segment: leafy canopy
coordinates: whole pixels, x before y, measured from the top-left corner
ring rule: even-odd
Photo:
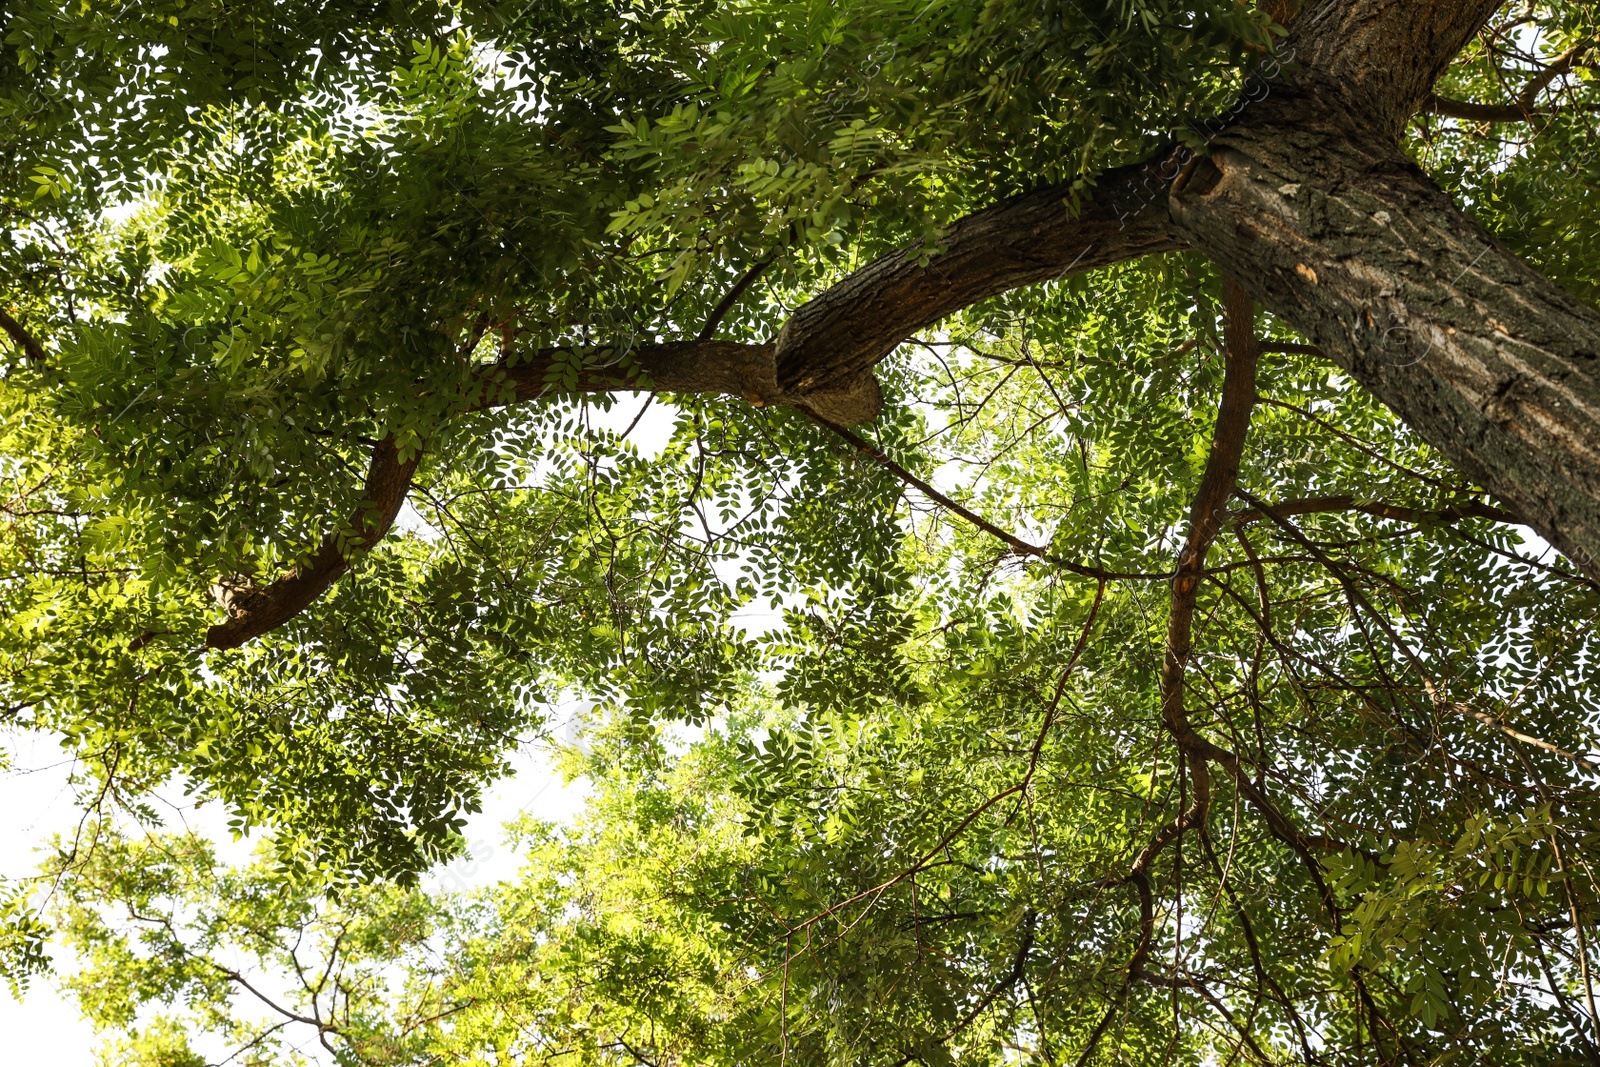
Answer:
[[[1220,277],[1189,252],[1010,293],[949,318],[882,365],[886,411],[852,443],[790,410],[723,397],[578,392],[596,357],[626,374],[635,345],[697,336],[768,342],[790,310],[882,253],[911,244],[937,265],[944,225],[1007,194],[1065,182],[1067,201],[1227,106],[1283,27],[1238,2],[483,3],[21,3],[0,15],[0,292],[15,333],[0,382],[0,701],[12,729],[54,736],[79,764],[85,827],[6,898],[4,964],[14,984],[39,970],[51,928],[81,955],[72,987],[123,1063],[295,1062],[308,1036],[340,1062],[833,1063],[1574,1063],[1595,1050],[1590,945],[1598,913],[1594,586],[1523,542],[1513,521],[1316,354],[1268,319],[1239,487],[1195,595],[1194,649],[1181,680],[1192,725],[1234,760],[1211,763],[1206,804],[1161,700],[1174,564],[1211,451],[1229,341]],[[1559,2],[1510,12],[1455,62],[1439,92],[1494,102],[1568,56],[1530,123],[1416,119],[1409,149],[1507,243],[1582,298],[1598,292],[1593,9]],[[460,849],[464,819],[560,696],[592,699],[586,747],[566,755],[597,793],[576,827],[518,826],[525,875],[470,898],[423,893],[417,875]],[[205,647],[230,598],[305,566],[331,536],[352,570],[290,622],[237,650]],[[203,840],[160,830],[150,793],[173,780],[266,838],[257,866],[228,870]],[[368,456],[385,440],[420,465],[400,528],[367,550]],[[554,350],[541,397],[491,407],[481,371]]]

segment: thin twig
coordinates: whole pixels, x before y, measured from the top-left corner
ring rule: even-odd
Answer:
[[[810,419],[844,439],[862,453],[906,483],[913,486],[937,504],[1006,544],[1016,554],[1043,559],[1071,573],[1102,580],[1167,580],[1168,574],[1117,572],[1061,559],[1050,554],[1046,548],[1032,544],[997,526],[940,491],[893,460],[878,448],[848,429],[806,408],[800,408]]]
[[[749,268],[732,286],[710,313],[706,322],[697,336],[696,341],[707,341],[712,338],[718,326],[747,290],[776,258],[776,253],[772,253]]]

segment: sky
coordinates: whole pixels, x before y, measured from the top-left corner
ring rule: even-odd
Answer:
[[[52,739],[36,735],[13,735],[6,738],[3,747],[11,753],[13,767],[0,776],[0,875],[15,878],[38,864],[35,848],[53,832],[71,830],[77,816],[67,778],[70,768]],[[5,1035],[8,1059],[22,1063],[51,1063],[56,1067],[91,1067],[94,1032],[80,1020],[76,1007],[59,996],[48,983],[35,981],[25,1000],[19,1003],[0,987],[0,1033]]]
[[[523,814],[555,822],[570,822],[581,810],[588,791],[582,781],[567,783],[554,771],[547,751],[527,746],[514,760],[515,774],[491,786],[481,812],[469,817],[466,828],[467,854],[430,875],[427,884],[431,890],[463,892],[513,878],[519,865],[518,857],[506,846],[501,827]],[[17,733],[0,737],[0,749],[10,753],[12,766],[0,774],[0,874],[12,879],[33,869],[41,858],[36,850],[52,833],[71,831],[80,816],[68,778],[71,768],[52,737]],[[98,1035],[80,1018],[76,1005],[48,979],[36,979],[22,1002],[17,1001],[0,985],[0,1062],[58,1067],[93,1067]],[[166,792],[170,825],[194,827],[223,846],[222,854],[237,862],[248,858],[252,842],[231,842],[223,813],[215,804],[197,810],[175,789]],[[557,708],[551,720],[556,737],[574,737],[569,725],[580,705],[570,704]],[[57,953],[58,966],[70,966],[70,957]]]

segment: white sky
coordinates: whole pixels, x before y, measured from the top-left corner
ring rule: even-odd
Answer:
[[[52,740],[34,735],[11,735],[3,742],[13,757],[13,769],[0,775],[0,873],[11,879],[29,871],[39,861],[33,850],[53,832],[71,830],[77,817],[72,792],[66,781],[69,769]],[[20,1004],[0,987],[0,1033],[5,1035],[7,1058],[14,1062],[49,1062],[58,1067],[91,1067],[94,1032],[80,1020],[75,1006],[65,1002],[48,983],[35,981],[25,1001]]]
[[[514,758],[515,774],[490,788],[482,812],[469,818],[465,832],[470,854],[434,873],[427,885],[432,890],[465,891],[513,877],[520,864],[515,854],[507,848],[500,827],[524,813],[549,821],[568,822],[578,814],[588,793],[582,781],[566,785],[552,768],[546,753],[529,748]],[[0,745],[12,754],[12,770],[0,772],[0,874],[13,878],[31,871],[40,859],[35,850],[53,833],[71,831],[80,815],[67,779],[70,769],[52,737],[12,734],[0,738]],[[47,978],[35,980],[24,1001],[18,1003],[0,984],[0,1035],[4,1035],[0,1063],[48,1063],[53,1067],[93,1067],[98,1035],[80,1017],[75,1004]],[[171,820],[174,826],[186,823],[224,845],[223,855],[240,861],[248,858],[249,842],[232,844],[225,826],[225,814],[214,804],[199,810],[175,803]],[[556,736],[572,736],[565,726],[578,707],[569,705],[556,709],[551,721]],[[70,965],[70,956],[58,952],[58,964]]]

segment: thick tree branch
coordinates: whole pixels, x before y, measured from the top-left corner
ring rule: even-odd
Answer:
[[[1193,244],[1201,248],[1347,368],[1474,477],[1528,516],[1531,524],[1594,576],[1600,572],[1600,395],[1589,368],[1600,348],[1600,319],[1504,252],[1392,151],[1405,120],[1430,97],[1437,76],[1498,5],[1492,0],[1322,0],[1286,12],[1298,67],[1218,139],[1214,160],[1185,175],[1167,216],[1146,164],[1107,172],[1074,214],[1065,207],[1071,190],[1062,185],[1015,197],[953,224],[935,256],[913,248],[875,260],[797,310],[771,343],[744,345],[708,340],[650,343],[588,351],[548,350],[479,371],[480,410],[567,390],[649,389],[738,395],[754,403],[798,405],[839,426],[870,420],[882,404],[872,368],[902,340],[940,318],[1006,290]],[[345,556],[330,541],[303,570],[233,602],[234,617],[207,636],[212,647],[231,647],[291,617],[343,573]],[[1341,173],[1363,213],[1330,229],[1325,206],[1307,217],[1293,198],[1301,185],[1329,184]],[[1425,372],[1371,349],[1393,345],[1396,335],[1442,353]],[[1554,475],[1524,489],[1516,477],[1528,458],[1550,459]],[[1399,223],[1420,197],[1444,224]],[[357,524],[359,550],[387,531],[393,512],[381,524]],[[1376,196],[1359,195],[1375,172],[1390,182]],[[1483,286],[1496,287],[1517,306],[1497,307]],[[1466,266],[1442,287],[1437,280],[1459,260]],[[1408,287],[1426,292],[1422,305],[1399,294]],[[1375,244],[1379,262],[1360,262],[1360,251]],[[375,456],[372,478],[387,480]],[[1351,135],[1369,142],[1351,152]]]
[[[1271,833],[1298,852],[1327,903],[1330,899],[1311,851],[1340,849],[1345,843],[1305,834],[1273,803],[1261,786],[1251,780],[1237,755],[1209,741],[1192,726],[1186,710],[1185,674],[1192,649],[1193,616],[1207,553],[1227,521],[1226,506],[1237,489],[1241,458],[1255,400],[1255,379],[1261,344],[1254,333],[1254,305],[1249,295],[1230,277],[1224,291],[1224,351],[1226,363],[1222,400],[1205,469],[1191,509],[1189,532],[1173,580],[1166,647],[1160,681],[1161,720],[1185,759],[1194,791],[1190,807],[1164,826],[1137,856],[1124,880],[1140,889],[1142,911],[1150,922],[1148,871],[1157,855],[1191,828],[1204,829],[1211,793],[1210,763],[1220,763],[1234,779],[1237,788],[1265,820]],[[1128,977],[1139,977],[1149,948],[1148,933],[1136,953]]]
[[[1167,221],[1140,184],[1151,177],[1147,164],[1107,171],[1073,214],[1066,205],[1073,190],[1065,184],[1014,197],[952,224],[937,254],[924,258],[920,249],[907,249],[872,262],[796,310],[777,336],[775,357],[778,384],[793,395],[876,392],[865,383],[872,367],[912,333],[974,303],[1017,287],[1055,279],[1182,247],[1171,235]],[[1129,203],[1141,205],[1129,213]]]
[[[36,364],[44,364],[47,358],[41,344],[19,322],[4,311],[0,309],[0,327],[23,352],[30,361]]]
[[[1543,278],[1504,248],[1412,166],[1397,157],[1365,155],[1374,145],[1351,136],[1330,138],[1325,152],[1290,151],[1273,134],[1230,133],[1247,152],[1223,147],[1214,157],[1219,174],[1207,193],[1174,201],[1175,214],[1228,268],[1247,277],[1264,302],[1318,345],[1476,483],[1483,485],[1592,577],[1600,578],[1600,315]]]
[[[484,367],[477,372],[477,394],[470,406],[475,411],[531,401],[562,392],[609,392],[629,390],[654,390],[690,394],[722,394],[742,397],[758,405],[795,401],[779,392],[773,374],[772,345],[710,340],[643,342],[586,348],[552,348]]]
[[[547,350],[512,365],[499,364],[479,370],[470,409],[479,410],[525,401],[566,390],[591,391],[656,388],[689,393],[707,392],[740,395],[760,405],[770,397],[770,346],[748,346],[726,342],[707,341],[640,345],[631,349]],[[235,648],[291,620],[330,588],[349,568],[350,559],[373,546],[387,534],[405,499],[419,456],[402,463],[392,438],[386,438],[375,447],[363,491],[363,505],[342,530],[326,538],[308,562],[262,589],[245,583],[219,585],[229,619],[207,629],[206,648]]]
[[[1168,629],[1160,686],[1162,718],[1178,745],[1192,756],[1198,736],[1190,725],[1185,710],[1184,676],[1192,645],[1193,613],[1207,554],[1227,519],[1226,508],[1237,484],[1244,445],[1256,396],[1255,379],[1260,344],[1255,336],[1253,300],[1232,278],[1226,280],[1223,305],[1226,364],[1222,399],[1204,472],[1191,508],[1189,534],[1179,556],[1173,581]],[[1200,776],[1196,775],[1196,800],[1201,797]],[[1204,756],[1194,762],[1203,768]]]
[[[835,428],[867,421],[881,409],[881,397],[871,369],[899,343],[919,329],[974,302],[1023,285],[1061,277],[1180,247],[1154,197],[1137,191],[1133,183],[1149,176],[1141,165],[1107,173],[1075,214],[1067,209],[1068,186],[1058,186],[1014,198],[954,223],[940,253],[924,260],[917,251],[898,252],[869,264],[799,309],[773,343],[745,344],[707,339],[621,344],[588,348],[549,348],[478,369],[467,410],[483,410],[534,400],[557,393],[642,390],[739,396],[756,405],[797,405]],[[207,647],[232,648],[283,623],[310,604],[348,569],[345,555],[329,540],[305,567],[263,589],[233,593],[229,601],[230,620],[208,630]],[[348,547],[360,552],[383,537],[403,500],[414,462],[403,471],[379,447],[370,473],[368,494],[382,523],[354,526],[363,532]],[[755,267],[736,284],[708,321],[711,330],[760,273]]]
[[[1143,163],[1107,172],[1074,213],[1067,207],[1071,186],[1061,185],[1018,196],[960,220],[948,229],[939,252],[925,258],[919,247],[888,255],[855,272],[795,311],[771,344],[741,344],[706,339],[575,349],[549,349],[483,370],[482,408],[523,401],[562,390],[597,391],[650,388],[671,392],[735,394],[756,403],[800,405],[840,425],[868,422],[882,406],[872,367],[918,330],[972,304],[1017,287],[1065,277],[1179,247],[1148,183],[1151,169]]]
[[[1273,342],[1260,345],[1260,352],[1265,353],[1305,354],[1319,357],[1325,357],[1325,352],[1313,345],[1290,342]]]
[[[419,458],[416,453],[402,462],[393,437],[386,437],[375,446],[363,491],[363,501],[344,528],[326,538],[308,562],[264,588],[226,587],[222,591],[229,619],[207,629],[206,648],[232,649],[283,624],[312,603],[348,570],[352,557],[371,548],[387,533],[403,503]]]

